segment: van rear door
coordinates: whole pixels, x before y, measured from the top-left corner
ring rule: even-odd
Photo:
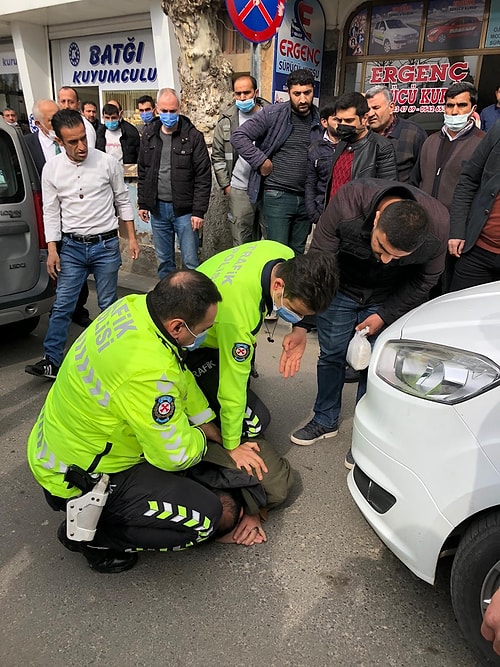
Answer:
[[[0,119],[0,296],[22,293],[33,288],[39,280],[41,267],[40,250],[32,181],[33,175],[23,152],[21,140],[16,131]]]

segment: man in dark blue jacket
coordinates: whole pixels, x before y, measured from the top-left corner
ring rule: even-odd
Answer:
[[[252,167],[248,187],[250,202],[255,203],[262,197],[261,203],[267,239],[278,241],[290,247],[297,253],[303,253],[312,222],[306,211],[304,194],[306,177],[307,153],[311,141],[322,137],[322,129],[317,108],[313,105],[314,77],[309,70],[301,69],[291,73],[287,79],[289,102],[266,106],[233,132],[231,143],[237,151]]]

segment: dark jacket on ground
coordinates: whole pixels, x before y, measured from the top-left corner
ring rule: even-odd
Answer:
[[[203,219],[208,208],[212,181],[210,159],[203,135],[191,122],[187,117],[180,115],[178,128],[172,135],[171,168],[171,177],[174,214],[178,217],[187,213]],[[160,119],[156,118],[144,127],[138,161],[138,208],[155,212],[157,206],[158,177],[163,143],[159,133],[162,125]]]
[[[321,140],[314,141],[309,148],[307,159],[307,169],[305,189],[305,203],[306,211],[311,219],[312,223],[316,223],[324,210],[326,186],[331,175],[332,165],[337,144],[335,144],[326,139],[322,138]]]
[[[266,159],[272,159],[273,154],[283,145],[293,131],[293,125],[291,119],[292,112],[290,102],[276,104],[272,104],[265,107],[233,132],[231,139],[231,143],[236,150],[252,167],[247,190],[251,203],[256,203],[259,197],[262,179],[259,169]],[[311,108],[311,141],[321,138],[324,131],[320,124],[319,112],[313,104]]]
[[[400,182],[408,182],[415,164],[418,160],[421,149],[427,138],[427,134],[423,128],[414,122],[403,119],[396,116],[396,121],[393,127],[386,136],[393,144],[395,152],[397,168],[397,177]]]
[[[449,217],[447,209],[438,201],[414,187],[403,184],[375,179],[357,179],[341,187],[329,204],[315,228],[310,249],[335,253],[338,259],[340,291],[361,304],[379,304],[378,315],[389,325],[401,316],[428,299],[430,289],[435,285],[444,269],[449,231]],[[379,202],[388,195],[394,195],[404,199],[415,200],[425,208],[430,221],[430,231],[424,243],[408,256],[383,264],[374,257],[371,247],[371,237],[374,219]]]
[[[433,196],[450,209],[453,194],[465,162],[469,159],[485,134],[473,124],[468,132],[451,141],[443,131],[434,133],[427,138],[422,148],[418,162],[416,163],[409,182],[416,187]]]
[[[354,159],[351,174],[351,180],[363,178],[373,178],[389,180],[397,180],[397,170],[394,149],[391,141],[369,130],[366,136],[359,140],[351,144],[341,141],[337,146],[332,164],[331,174],[326,186],[325,201],[325,207],[329,200],[332,182],[332,177],[335,164],[343,151],[354,151]]]
[[[120,139],[123,155],[123,164],[137,164],[140,144],[140,136],[137,129],[129,122],[122,120],[119,126],[122,132]],[[106,132],[106,128],[104,124],[100,124],[96,131],[96,149],[105,152],[106,142],[105,134]]]
[[[453,196],[450,212],[450,239],[465,239],[465,244],[462,252],[466,252],[474,246],[489,216],[496,197],[500,190],[500,121],[497,121],[483,138],[468,161],[464,166]]]

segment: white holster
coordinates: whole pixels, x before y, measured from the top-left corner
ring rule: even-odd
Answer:
[[[98,521],[109,494],[108,490],[109,478],[108,474],[102,474],[99,480],[92,490],[85,494],[68,501],[66,509],[67,513],[67,536],[70,540],[91,542],[95,535]]]

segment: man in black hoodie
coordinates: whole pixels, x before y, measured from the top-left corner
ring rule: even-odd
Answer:
[[[199,265],[198,256],[199,234],[202,228],[205,214],[208,208],[211,188],[211,164],[204,138],[187,117],[179,114],[180,102],[177,93],[171,87],[159,90],[156,106],[158,117],[146,125],[142,134],[138,162],[138,198],[139,216],[145,222],[151,221],[153,240],[158,261],[158,274],[160,279],[176,268],[174,241],[177,234],[183,263],[186,268],[195,269]]]

